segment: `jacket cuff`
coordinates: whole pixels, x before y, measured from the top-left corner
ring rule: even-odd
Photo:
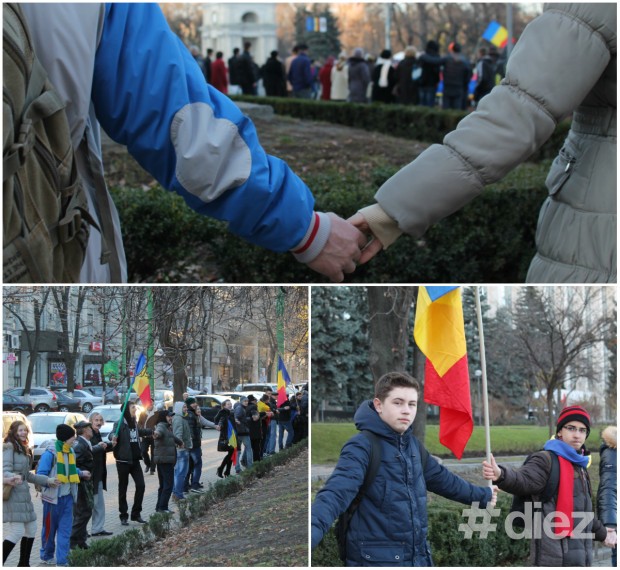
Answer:
[[[318,212],[313,212],[312,219],[310,224],[303,238],[291,251],[296,259],[301,263],[310,263],[318,256],[325,246],[329,237],[331,229],[331,221],[326,213]]]
[[[381,243],[384,249],[386,249],[397,240],[403,232],[398,226],[398,223],[387,214],[379,204],[375,204],[359,210],[358,212],[362,214],[368,223],[372,233]]]

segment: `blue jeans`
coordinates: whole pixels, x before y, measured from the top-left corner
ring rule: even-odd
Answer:
[[[173,492],[176,497],[180,499],[184,497],[184,483],[187,473],[189,465],[189,451],[185,449],[179,449],[177,452],[177,461],[174,470],[174,481]]]
[[[418,87],[419,97],[419,101],[420,105],[430,107],[434,107],[435,105],[436,91],[436,87]]]
[[[250,468],[253,463],[253,451],[251,445],[251,441],[249,435],[238,435],[238,440],[240,445],[243,444],[243,452],[237,454],[236,469],[237,473],[240,472],[242,462],[246,468]]]
[[[202,452],[201,447],[197,447],[191,449],[189,453],[194,463],[192,478],[191,489],[200,489],[199,483],[202,471]]]
[[[70,537],[72,529],[73,511],[73,496],[69,494],[59,498],[56,505],[47,502],[43,502],[43,517],[41,535],[41,543],[40,556],[42,560],[46,561],[51,560],[56,552],[56,558],[57,564],[67,564],[67,559],[70,548]]]
[[[279,428],[279,434],[278,438],[279,444],[279,449],[281,450],[292,445],[294,435],[294,431],[292,425],[292,419],[287,422],[281,422],[278,424]],[[283,444],[283,438],[285,429],[287,433],[287,438],[285,444]]]
[[[277,426],[277,422],[273,420],[270,422],[266,448],[266,453],[272,454],[275,453],[276,442]]]

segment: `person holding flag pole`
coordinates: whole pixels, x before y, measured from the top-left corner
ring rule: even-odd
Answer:
[[[140,463],[142,456],[140,441],[140,436],[153,435],[153,429],[139,429],[136,420],[136,406],[129,401],[131,389],[136,392],[143,403],[150,403],[151,397],[149,380],[147,374],[145,355],[141,353],[135,367],[136,374],[121,407],[122,412],[121,419],[114,424],[110,439],[115,445],[113,453],[116,461],[119,483],[119,515],[122,525],[128,526],[129,522],[127,495],[129,476],[133,479],[136,488],[131,513],[131,520],[142,524],[146,522],[141,518],[142,504],[145,491],[145,484],[142,469]]]

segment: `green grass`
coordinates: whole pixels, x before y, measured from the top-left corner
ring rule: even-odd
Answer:
[[[541,449],[548,436],[547,427],[531,426],[520,426],[511,426],[491,427],[491,449],[494,455],[526,454]],[[312,423],[312,449],[311,460],[313,464],[329,464],[337,462],[342,447],[347,440],[356,433],[355,425],[347,423]],[[424,444],[430,453],[442,457],[453,457],[450,451],[439,443],[438,429],[437,425],[427,425]],[[465,450],[465,456],[482,456],[485,452],[485,436],[483,427],[475,427],[471,438]],[[598,433],[593,429],[592,434]]]

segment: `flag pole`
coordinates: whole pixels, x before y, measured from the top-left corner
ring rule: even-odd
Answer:
[[[476,312],[477,316],[480,347],[480,360],[482,376],[481,375],[482,385],[482,391],[484,414],[484,421],[486,448],[486,457],[487,463],[491,461],[490,425],[489,416],[488,392],[487,387],[487,378],[486,361],[483,326],[481,305],[480,300],[479,287],[475,286],[475,292]],[[488,483],[490,487],[493,483],[489,481]]]

